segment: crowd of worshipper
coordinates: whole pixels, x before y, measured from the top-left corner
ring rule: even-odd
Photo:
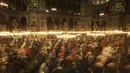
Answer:
[[[122,34],[118,35],[99,36],[97,37],[82,35],[75,38],[64,39],[60,38],[56,38],[55,35],[43,36],[42,37],[38,36],[1,36],[0,39],[0,73],[130,73],[130,38],[128,35]]]

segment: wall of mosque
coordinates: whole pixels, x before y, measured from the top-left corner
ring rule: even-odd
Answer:
[[[101,5],[95,6],[95,5],[93,6],[92,4],[84,2],[84,0],[80,2],[78,0],[74,2],[70,2],[70,0],[64,0],[63,2],[60,0],[57,1],[56,3],[52,2],[54,0],[41,0],[40,6],[37,8],[36,6],[34,9],[29,7],[27,7],[27,10],[22,12],[17,10],[15,10],[1,9],[0,11],[5,17],[7,21],[10,20],[16,19],[19,25],[19,28],[26,30],[34,31],[38,31],[55,30],[92,30],[109,30],[120,29],[124,29],[129,23],[130,25],[128,10],[129,12],[128,7],[124,9],[121,9],[119,10],[115,8],[121,7],[119,6],[121,5],[117,6],[111,5],[113,4],[117,5],[121,3],[123,3],[118,0],[117,0],[113,2],[109,2],[109,4],[102,4],[105,5],[104,7]],[[100,16],[98,15],[102,12],[106,13],[105,14],[104,16]],[[13,27],[9,25],[13,23],[10,22],[7,27],[13,28]],[[56,11],[52,11],[51,8],[53,8],[53,7],[57,9]],[[117,12],[112,12],[111,9],[113,6],[114,8],[113,10]],[[57,5],[58,3],[60,6],[59,8]],[[126,4],[127,6],[129,5],[127,4]],[[101,8],[100,6],[101,6],[103,7]],[[48,10],[48,12],[45,11]],[[32,7],[34,7],[33,5]],[[123,8],[123,5],[122,6]],[[106,10],[108,11],[105,11]]]

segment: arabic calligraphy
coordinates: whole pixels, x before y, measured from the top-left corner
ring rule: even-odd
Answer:
[[[123,1],[118,1],[114,3],[110,6],[110,11],[113,12],[120,12],[124,10],[125,6],[125,2]]]
[[[38,8],[40,5],[40,0],[25,0],[25,4],[30,8]]]

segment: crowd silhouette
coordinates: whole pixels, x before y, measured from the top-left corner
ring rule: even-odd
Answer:
[[[0,39],[0,73],[130,73],[130,37],[124,34],[120,34],[118,35],[109,35],[102,37],[100,36],[95,38],[91,36],[82,35],[75,38],[66,39],[58,38],[57,39],[55,35],[48,35],[48,37],[44,36],[21,36],[17,37],[9,36],[1,36]]]

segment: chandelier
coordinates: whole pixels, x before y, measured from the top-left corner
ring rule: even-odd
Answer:
[[[91,1],[94,5],[98,5],[106,3],[110,1],[111,0],[91,0]]]
[[[0,6],[3,7],[8,7],[8,4],[6,3],[2,0],[1,2],[0,0]]]

